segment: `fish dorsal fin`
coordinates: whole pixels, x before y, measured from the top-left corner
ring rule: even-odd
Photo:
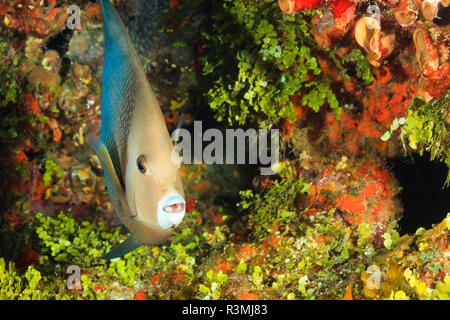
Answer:
[[[139,247],[140,245],[138,241],[135,237],[131,236],[128,239],[123,242],[118,246],[100,258],[100,259],[109,260],[121,257]]]
[[[131,53],[130,48],[132,48],[131,42],[128,36],[125,31],[125,27],[117,12],[111,3],[107,0],[100,0],[101,9],[104,29],[105,39],[105,46],[111,45],[123,53],[127,54]]]
[[[125,27],[116,10],[108,0],[100,0],[102,12],[105,42],[105,57],[103,63],[102,90],[101,95],[101,140],[107,146],[117,175],[123,187],[125,183],[124,163],[127,155],[129,135],[135,115],[141,93],[151,90],[145,75]]]

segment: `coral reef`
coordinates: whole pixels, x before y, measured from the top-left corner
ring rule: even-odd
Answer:
[[[275,175],[262,176],[254,166],[182,164],[180,171],[186,193],[186,217],[162,246],[145,246],[107,263],[98,258],[130,236],[115,214],[106,188],[100,161],[86,141],[86,134],[100,131],[102,71],[104,44],[100,7],[97,2],[13,0],[0,2],[0,147],[2,151],[0,162],[0,299],[309,299],[391,299],[448,300],[450,288],[450,205],[428,231],[419,226],[414,234],[404,234],[397,223],[410,214],[400,199],[402,189],[388,160],[426,153],[450,167],[450,93],[448,42],[449,27],[442,13],[449,1],[379,0],[375,4],[364,1],[246,0],[114,1],[158,98],[170,132],[183,116],[185,128],[191,129],[193,120],[204,120],[205,127],[223,130],[231,126],[281,129],[280,161],[272,166]],[[80,6],[81,28],[73,30],[66,28],[67,9],[72,3]],[[68,286],[68,268],[77,265],[81,275]],[[442,191],[449,193],[450,170]]]
[[[3,21],[5,28],[15,29],[20,32],[36,36],[40,38],[47,38],[61,31],[65,25],[68,16],[65,10],[62,8],[55,7],[57,1],[49,1],[48,6],[43,7],[43,1],[29,0],[22,1],[3,1],[0,5],[0,16],[4,17]]]
[[[335,208],[339,210],[346,221],[356,227],[364,224],[369,226],[373,232],[383,232],[393,223],[395,223],[401,213],[401,206],[396,196],[399,192],[399,187],[396,183],[392,173],[386,170],[383,165],[374,159],[365,159],[360,162],[353,159],[347,159],[344,155],[338,162],[322,167],[313,181],[311,195],[309,202],[309,209],[306,214],[313,214],[319,210]],[[319,161],[310,157],[307,162],[313,162],[316,167]]]

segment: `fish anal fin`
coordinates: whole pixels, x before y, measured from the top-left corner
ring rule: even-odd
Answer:
[[[106,254],[101,257],[100,259],[109,260],[121,257],[130,252],[131,252],[140,246],[140,245],[137,239],[132,236],[130,236],[130,237],[112,250]]]

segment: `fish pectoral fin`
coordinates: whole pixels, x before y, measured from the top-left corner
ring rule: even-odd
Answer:
[[[100,259],[109,260],[121,257],[130,252],[131,252],[140,246],[139,242],[138,241],[135,237],[131,236],[128,239],[123,242],[118,246],[106,254],[101,257]]]
[[[99,158],[103,168],[107,173],[117,191],[119,195],[124,196],[124,191],[117,174],[110,156],[106,146],[95,134],[89,133],[87,137],[88,142],[92,145],[96,153]]]

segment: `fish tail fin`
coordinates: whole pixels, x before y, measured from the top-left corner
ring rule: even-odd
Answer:
[[[100,259],[109,260],[121,257],[139,247],[140,245],[137,239],[132,236],[130,236],[130,237],[112,250],[106,254],[101,257]]]

